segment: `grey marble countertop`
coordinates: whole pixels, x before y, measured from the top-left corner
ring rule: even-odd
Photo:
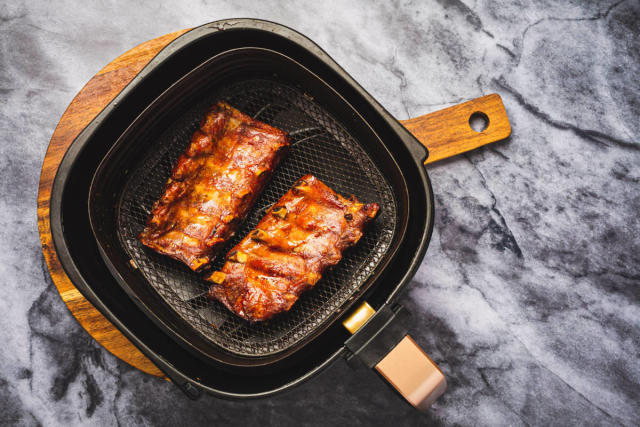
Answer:
[[[0,0],[0,272],[2,295],[0,302],[0,423],[32,425],[202,425],[259,423],[269,425],[387,425],[452,424],[471,425],[634,425],[640,417],[640,77],[640,4],[637,0],[607,1],[508,2],[441,0],[434,2],[289,2],[229,0],[224,2],[116,1],[93,4],[77,1],[29,2]],[[417,116],[492,92],[502,94],[514,131],[510,140],[428,167],[436,196],[436,219],[433,237],[422,266],[400,300],[414,313],[410,326],[416,338],[447,373],[450,389],[427,414],[419,414],[400,402],[388,387],[367,371],[353,371],[342,361],[288,394],[247,402],[223,401],[207,396],[193,403],[170,383],[141,373],[106,352],[81,329],[60,300],[46,270],[38,238],[35,209],[39,171],[52,131],[69,102],[91,76],[118,54],[152,37],[219,19],[246,16],[273,20],[298,29],[318,43],[399,119]]]

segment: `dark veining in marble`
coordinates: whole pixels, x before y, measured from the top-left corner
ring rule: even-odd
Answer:
[[[443,6],[447,10],[452,10],[456,13],[462,14],[465,18],[468,23],[477,31],[484,30],[482,22],[479,16],[463,2],[460,0],[437,0],[437,2]],[[488,35],[493,36],[489,33]]]
[[[636,150],[640,150],[640,143],[632,141],[625,141],[592,129],[584,129],[574,125],[554,119],[551,115],[544,112],[534,105],[527,102],[524,97],[513,88],[508,85],[503,79],[494,79],[493,82],[496,86],[504,91],[511,93],[520,104],[530,112],[548,124],[562,130],[569,130],[573,132],[577,135],[591,142],[607,147],[611,144],[616,144],[626,148],[630,148]]]

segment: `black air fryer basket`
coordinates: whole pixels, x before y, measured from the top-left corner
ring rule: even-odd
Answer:
[[[399,290],[412,278],[426,250],[433,224],[433,195],[425,169],[426,149],[317,45],[293,30],[264,20],[234,19],[205,25],[180,36],[155,57],[131,83],[106,107],[76,139],[65,156],[55,179],[51,202],[51,227],[56,249],[67,274],[86,297],[177,384],[193,397],[203,390],[223,397],[252,397],[270,394],[290,387],[307,378],[339,356],[357,355],[367,364],[396,345],[407,332],[397,320],[402,309],[394,302]],[[269,207],[301,176],[311,172],[341,194],[354,194],[362,201],[379,203],[382,212],[357,246],[345,252],[343,261],[324,276],[314,289],[303,295],[290,311],[264,323],[249,324],[204,297],[208,284],[182,264],[144,248],[136,239],[154,201],[160,195],[175,159],[184,149],[206,108],[221,99],[253,117],[290,132],[294,146],[241,229],[221,253],[215,267],[220,268],[224,253],[253,227]],[[344,329],[341,322],[365,299],[377,312],[353,337]]]

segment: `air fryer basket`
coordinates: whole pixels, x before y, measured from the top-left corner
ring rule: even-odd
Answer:
[[[399,245],[406,221],[406,203],[401,203],[407,187],[397,166],[387,155],[378,136],[362,121],[342,98],[320,79],[291,58],[269,49],[248,47],[230,50],[213,57],[178,81],[141,114],[120,138],[105,158],[96,173],[90,194],[89,212],[95,235],[107,263],[116,274],[135,269],[134,280],[141,286],[151,286],[181,321],[182,325],[174,329],[174,338],[209,357],[217,358],[221,352],[227,353],[227,360],[253,358],[274,359],[295,351],[323,330],[345,310],[356,295],[363,293],[390,260]],[[380,203],[380,214],[355,247],[345,252],[343,260],[335,267],[324,274],[322,280],[310,291],[305,293],[290,311],[265,322],[252,324],[235,316],[220,303],[206,299],[207,281],[180,263],[144,247],[136,238],[144,225],[153,203],[161,194],[175,160],[185,148],[204,113],[216,100],[225,100],[245,113],[289,132],[292,139],[292,151],[274,173],[272,180],[245,222],[214,262],[213,268],[221,268],[225,253],[252,229],[264,214],[265,210],[280,198],[300,176],[311,172],[343,195],[355,194],[362,201]],[[151,306],[158,303],[137,298],[141,305],[150,308],[149,314],[165,325],[167,320],[157,318]],[[185,328],[199,335],[197,343],[185,336]],[[130,289],[131,280],[122,280],[121,285]]]
[[[290,348],[337,311],[364,282],[389,248],[395,227],[396,209],[392,190],[382,173],[343,126],[300,90],[275,80],[243,79],[220,89],[215,89],[177,118],[154,142],[149,154],[136,165],[122,191],[117,213],[118,233],[122,245],[149,283],[180,316],[208,339],[231,352],[249,356],[267,355]],[[289,312],[280,315],[269,321],[252,324],[236,316],[218,302],[209,301],[205,295],[210,284],[199,275],[178,262],[144,247],[136,237],[143,227],[153,203],[161,194],[177,157],[183,152],[206,109],[218,100],[223,100],[255,118],[289,132],[292,143],[290,154],[282,163],[249,216],[235,236],[223,249],[212,266],[217,270],[222,268],[225,254],[258,223],[267,208],[276,202],[298,178],[307,173],[313,174],[342,194],[355,194],[360,200],[378,202],[381,207],[380,214],[355,248],[347,251],[339,264],[324,274],[322,280],[310,291],[305,293]]]
[[[393,305],[399,292],[412,278],[427,248],[433,223],[433,195],[423,163],[427,153],[423,146],[323,51],[306,37],[284,26],[256,19],[230,19],[204,25],[180,36],[159,53],[92,121],[76,138],[67,151],[58,169],[51,193],[50,203],[52,242],[65,272],[80,292],[179,387],[192,397],[197,397],[201,390],[221,397],[246,398],[270,395],[292,387],[315,375],[337,358],[352,354],[347,346],[350,336],[340,323],[350,312],[348,308],[365,300],[380,314]],[[298,74],[299,79],[287,79],[289,67],[279,70],[280,83],[307,94],[358,141],[392,188],[396,206],[395,230],[388,251],[365,282],[334,315],[301,342],[273,356],[241,356],[222,349],[194,329],[165,302],[140,271],[131,267],[129,254],[122,245],[116,219],[119,199],[131,172],[150,152],[145,144],[133,143],[121,150],[113,150],[122,134],[129,133],[130,143],[149,130],[144,125],[161,122],[179,110],[186,111],[193,103],[193,91],[183,90],[184,97],[173,97],[171,104],[157,102],[183,78],[216,55],[235,49],[259,46],[284,54],[312,72],[314,76]],[[89,192],[89,185],[96,169],[108,159],[132,166],[103,176],[103,188],[118,189],[113,193]],[[94,211],[91,225],[87,209],[87,200],[100,204]],[[247,80],[251,77],[238,75],[231,66],[225,75]],[[205,87],[194,79],[184,84]],[[273,74],[259,76],[263,80],[274,80]],[[351,338],[366,338],[361,332]],[[141,114],[149,120],[138,121]],[[89,238],[93,231],[98,239]]]

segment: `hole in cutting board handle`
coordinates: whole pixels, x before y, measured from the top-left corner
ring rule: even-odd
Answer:
[[[472,113],[469,119],[469,127],[476,132],[480,133],[487,129],[489,125],[489,119],[487,115],[482,112],[479,111]]]
[[[402,121],[401,122],[410,133],[423,145],[427,147],[429,155],[425,163],[430,163],[472,150],[481,146],[505,139],[511,134],[511,127],[500,95],[494,93],[421,116]],[[477,113],[483,114],[486,128],[480,131],[474,130],[469,120]],[[422,150],[417,151],[422,154]]]

